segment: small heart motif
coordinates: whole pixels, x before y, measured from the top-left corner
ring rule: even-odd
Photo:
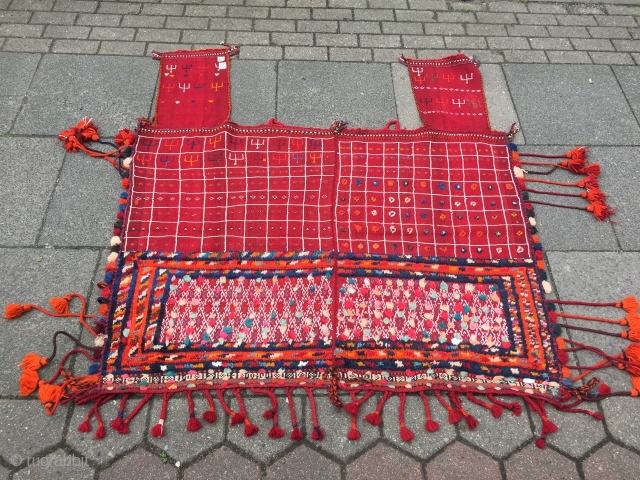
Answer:
[[[476,202],[470,202],[470,205],[474,207],[476,206]]]
[[[390,229],[391,233],[395,233],[397,229],[396,228],[395,226],[391,226]]]
[[[176,99],[175,103],[178,104],[181,102],[177,100]]]
[[[496,252],[499,254],[501,254],[503,250],[501,247],[497,247],[499,248],[496,248]]]
[[[518,252],[516,253],[522,253],[524,252],[524,248],[521,246],[519,246],[516,251]]]
[[[461,206],[461,202],[455,202],[454,206],[455,205],[457,207]]]

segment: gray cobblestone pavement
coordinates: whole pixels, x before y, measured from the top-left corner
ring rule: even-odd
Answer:
[[[393,0],[181,0],[128,2],[81,0],[0,0],[0,306],[10,302],[46,303],[49,297],[75,291],[95,298],[120,185],[109,166],[80,155],[65,154],[54,135],[88,114],[106,134],[135,125],[135,118],[151,114],[158,64],[149,58],[150,51],[212,47],[223,41],[240,44],[242,52],[232,60],[233,120],[254,125],[275,117],[284,122],[326,127],[339,116],[355,126],[382,127],[390,118],[398,118],[404,128],[420,126],[405,67],[396,63],[397,54],[434,58],[459,51],[480,56],[492,127],[506,130],[513,121],[523,128],[515,142],[532,151],[561,153],[578,144],[594,145],[589,157],[603,166],[601,184],[618,210],[617,224],[598,223],[588,216],[541,206],[535,212],[554,290],[563,298],[609,301],[640,292],[638,161],[640,157],[640,4],[632,0],[600,2]],[[436,433],[424,432],[424,411],[418,399],[408,397],[405,420],[417,437],[410,443],[400,442],[397,420],[398,398],[390,399],[377,428],[360,421],[361,441],[347,441],[350,417],[335,410],[326,397],[318,396],[319,420],[327,434],[323,442],[312,441],[308,399],[298,394],[294,400],[305,440],[267,439],[269,423],[260,417],[266,403],[262,397],[246,398],[247,409],[262,431],[247,440],[218,408],[218,421],[193,434],[184,430],[187,418],[184,397],[170,402],[166,437],[155,439],[148,432],[158,419],[159,401],[150,402],[132,422],[130,435],[120,435],[109,429],[103,441],[77,431],[87,407],[60,407],[53,417],[46,416],[38,399],[17,397],[17,364],[28,351],[49,351],[51,333],[62,328],[78,333],[77,325],[34,313],[0,327],[0,478],[177,478],[192,479],[275,478],[540,479],[632,479],[640,477],[640,404],[637,399],[611,398],[592,406],[605,415],[602,423],[585,416],[549,412],[561,430],[549,437],[546,451],[533,445],[541,424],[533,415],[492,417],[473,404],[468,410],[482,422],[475,431],[446,423],[446,412],[432,401],[433,416],[442,426]],[[628,389],[628,378],[620,372],[603,372],[601,377],[618,389]],[[624,342],[589,338],[589,342],[618,354]],[[111,402],[102,409],[106,421],[111,419],[118,406]],[[289,428],[287,408],[282,408],[281,425]],[[203,410],[204,397],[195,395],[196,408]],[[374,397],[362,407],[368,411],[379,399]],[[590,314],[589,310],[574,308],[573,313]],[[594,361],[586,356],[577,356],[581,363]],[[58,458],[69,462],[55,467]]]

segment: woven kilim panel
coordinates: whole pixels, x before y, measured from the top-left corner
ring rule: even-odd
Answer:
[[[96,339],[94,348],[63,332],[77,344],[50,381],[40,380],[38,370],[55,358],[28,354],[21,364],[20,394],[37,392],[49,415],[69,400],[94,403],[79,430],[90,431],[93,415],[98,421],[97,439],[105,435],[99,407],[118,395],[123,399],[111,427],[127,434],[129,423],[154,394],[163,397],[160,418],[150,434],[162,437],[170,395],[180,391],[187,397],[189,412],[188,431],[202,427],[194,412],[193,392],[201,392],[210,404],[202,419],[215,422],[214,393],[233,424],[244,423],[247,437],[259,429],[248,420],[241,393],[244,388],[269,397],[272,406],[263,415],[274,420],[269,436],[277,439],[286,433],[278,424],[278,388],[287,395],[295,441],[302,439],[291,394],[301,388],[309,395],[313,440],[324,438],[315,407],[314,390],[326,389],[335,405],[342,406],[338,392],[347,391],[352,399],[344,408],[353,417],[348,439],[358,440],[357,419],[360,406],[377,391],[382,392],[378,407],[364,418],[376,426],[385,401],[394,393],[400,396],[400,437],[407,442],[414,437],[404,424],[406,393],[416,392],[424,402],[428,432],[439,428],[431,416],[427,392],[432,392],[453,424],[464,418],[470,430],[478,423],[463,407],[461,395],[499,417],[504,407],[519,415],[521,403],[501,400],[495,393],[522,399],[543,421],[539,447],[557,427],[546,417],[546,405],[599,418],[600,414],[575,408],[583,401],[618,395],[638,396],[640,388],[640,305],[634,296],[606,304],[544,299],[550,288],[533,215],[533,202],[585,211],[602,221],[613,214],[599,188],[600,166],[587,163],[583,146],[563,155],[523,154],[508,139],[516,133],[491,132],[477,63],[461,54],[431,61],[400,58],[408,66],[417,104],[426,126],[415,130],[401,129],[396,120],[377,130],[352,129],[337,121],[328,129],[286,126],[273,119],[261,126],[230,124],[229,64],[237,49],[230,48],[161,54],[159,91],[155,118],[141,121],[135,133],[123,129],[115,138],[115,150],[104,153],[85,145],[99,139],[97,127],[88,118],[58,135],[66,149],[108,159],[121,174],[123,187],[104,281],[99,283],[101,304],[93,326],[87,324],[86,302],[78,293],[52,299],[53,312],[31,304],[8,306],[4,317],[13,319],[34,308],[54,316],[75,316]],[[621,354],[613,355],[560,336],[563,328],[628,338],[633,343]],[[582,381],[592,370],[613,366],[631,373],[633,389],[615,393],[596,377]],[[628,312],[622,321],[558,312],[557,305],[614,306]],[[64,368],[71,353],[99,360],[86,375],[73,375]],[[582,350],[597,354],[604,359],[594,366],[570,366],[568,353]],[[622,325],[620,334],[559,322],[559,318]],[[570,196],[586,203],[584,207],[530,199],[531,194]],[[577,182],[558,182],[546,177],[559,168],[581,176]],[[143,393],[142,400],[129,413],[125,404],[132,393]],[[81,298],[82,312],[71,314],[68,303],[75,297]],[[571,192],[531,189],[536,182]],[[232,409],[222,393],[231,390],[238,408]]]

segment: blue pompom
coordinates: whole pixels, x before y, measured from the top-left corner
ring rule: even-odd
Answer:
[[[120,198],[124,199],[128,198],[128,193],[126,191],[122,191],[120,194]]]
[[[518,146],[514,143],[509,141],[508,146],[509,149],[514,151],[518,151]]]
[[[88,369],[88,374],[91,375],[95,374],[99,372],[100,366],[98,363],[94,363],[90,365]]]

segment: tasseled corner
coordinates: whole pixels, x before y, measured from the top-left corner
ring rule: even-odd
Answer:
[[[114,139],[115,144],[119,146],[129,146],[134,143],[136,139],[136,135],[131,130],[127,129],[121,129],[118,133]]]
[[[312,439],[317,441],[321,441],[325,438],[325,434],[322,428],[318,426],[317,426],[313,428],[312,435],[311,434]]]
[[[19,305],[21,304],[8,304],[5,309],[4,316],[5,320],[9,320],[17,318],[31,310],[32,306],[29,304]]]
[[[290,435],[291,440],[298,441],[303,440],[304,436],[301,430],[296,426],[295,426],[292,431]]]
[[[246,437],[250,437],[257,433],[259,431],[259,427],[253,424],[247,419],[245,421],[244,436]]]
[[[199,431],[202,427],[202,425],[200,421],[195,416],[195,414],[191,414],[188,420],[186,430],[191,432],[195,432]]]
[[[586,157],[586,147],[577,147],[564,155],[571,160],[560,162],[564,166],[569,170],[574,173],[582,174],[585,173]]]
[[[285,435],[285,431],[277,425],[273,425],[273,426],[268,433],[268,437],[275,439],[281,438]]]
[[[365,420],[369,422],[370,424],[374,426],[378,426],[381,422],[381,417],[378,413],[378,412],[375,411],[370,413],[365,416]]]
[[[122,435],[126,435],[130,433],[129,422],[127,421],[123,421],[122,426],[118,431],[118,433]]]

